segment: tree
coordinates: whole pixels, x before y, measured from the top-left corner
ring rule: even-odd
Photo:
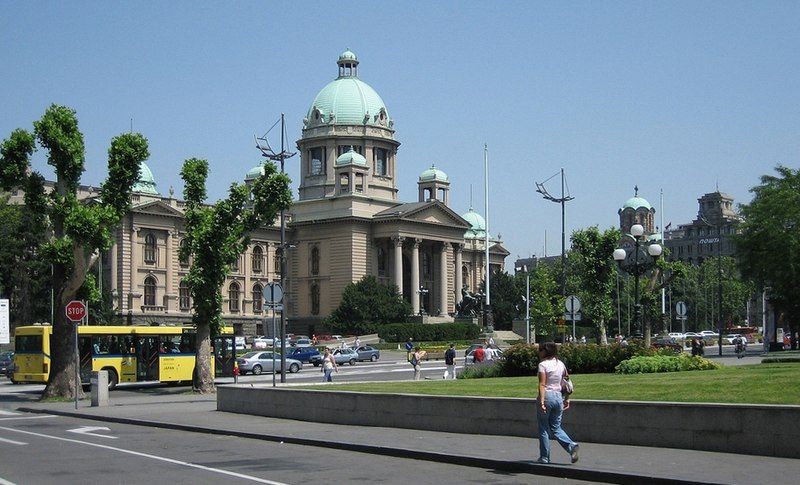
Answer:
[[[503,329],[510,330],[512,327],[513,320],[518,313],[517,308],[520,301],[520,297],[525,294],[525,288],[524,279],[516,278],[503,271],[498,271],[493,273],[490,279],[491,289],[491,304],[494,326],[497,329]],[[481,287],[485,287],[485,279]],[[520,288],[520,281],[522,285]]]
[[[530,300],[530,318],[533,329],[532,334],[532,341],[536,342],[536,335],[555,335],[555,324],[562,314],[563,299],[560,293],[560,288],[556,276],[560,276],[560,268],[553,266],[541,264],[536,266],[530,274],[530,289],[531,293]],[[522,282],[523,294],[525,282],[523,278]]]
[[[193,158],[185,161],[180,174],[185,182],[184,195],[186,202],[186,245],[181,247],[181,259],[193,260],[186,281],[189,286],[193,309],[192,323],[197,327],[197,360],[194,387],[200,393],[212,392],[215,387],[211,370],[211,336],[219,334],[224,325],[222,317],[222,288],[231,266],[248,247],[250,232],[262,225],[273,223],[282,209],[288,209],[291,204],[290,180],[286,174],[278,172],[273,163],[263,164],[264,173],[255,180],[251,188],[235,183],[230,186],[228,198],[212,206],[205,205],[208,163],[204,160]]]
[[[743,276],[752,280],[762,288],[770,287],[770,301],[779,313],[785,313],[785,320],[789,322],[800,322],[800,231],[800,170],[794,170],[779,164],[775,169],[778,175],[763,175],[760,180],[760,184],[750,189],[754,196],[750,204],[741,205],[741,213],[744,217],[744,222],[739,226],[740,232],[736,239],[739,266]],[[793,323],[792,332],[798,331],[798,323]]]
[[[74,109],[52,104],[35,124],[33,134],[18,128],[4,141],[0,150],[0,181],[3,189],[22,188],[25,192],[25,204],[36,224],[48,224],[52,235],[42,247],[42,254],[52,267],[52,282],[54,305],[56,309],[63,309],[69,301],[75,298],[85,281],[87,272],[102,251],[111,247],[112,233],[129,207],[131,190],[138,177],[140,163],[149,157],[147,140],[139,133],[126,133],[113,138],[108,153],[108,177],[101,187],[99,197],[88,202],[79,200],[77,192],[84,167],[84,143]],[[77,361],[74,343],[75,323],[68,321],[63,311],[54,311],[52,357],[49,381],[42,397],[75,398],[75,393],[82,394],[81,388],[75,381]],[[46,195],[42,175],[31,171],[30,158],[36,149],[36,140],[48,151],[47,163],[54,167],[56,176],[55,187]]]
[[[326,325],[334,330],[362,334],[375,332],[377,325],[383,324],[405,322],[407,317],[412,311],[411,305],[403,299],[397,286],[393,284],[384,284],[378,281],[374,276],[369,275],[363,277],[359,282],[348,285],[343,292],[340,304],[329,316],[326,320]]]
[[[611,256],[619,243],[622,233],[617,229],[612,228],[602,232],[595,226],[586,229],[573,232],[571,237],[572,247],[570,253],[570,261],[574,266],[573,276],[579,280],[578,290],[582,304],[582,314],[590,318],[596,326],[599,332],[601,345],[606,343],[606,323],[612,318],[614,311],[612,295],[615,289],[617,268]]]

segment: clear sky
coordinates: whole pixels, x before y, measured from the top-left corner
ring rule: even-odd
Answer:
[[[619,225],[617,212],[635,189],[657,209],[656,220],[676,226],[696,218],[698,197],[720,189],[742,204],[751,201],[750,188],[780,163],[797,169],[800,156],[800,1],[666,1],[482,2],[474,1],[360,2],[344,1],[272,2],[142,1],[130,2],[0,2],[0,80],[0,139],[19,126],[30,129],[51,102],[75,108],[86,141],[87,161],[83,184],[100,185],[107,173],[107,151],[111,137],[132,128],[149,138],[151,157],[148,161],[161,194],[183,194],[179,172],[185,158],[200,157],[210,162],[209,201],[217,200],[262,159],[253,142],[285,114],[291,149],[301,133],[302,121],[318,91],[337,76],[336,59],[348,47],[359,57],[359,77],[380,93],[397,128],[400,201],[416,202],[418,175],[433,164],[450,175],[450,208],[463,215],[471,206],[484,215],[484,144],[489,145],[489,231],[509,249],[508,270],[517,257],[554,255],[560,252],[561,210],[535,192],[535,183],[550,179],[546,186],[553,195],[561,196],[559,172],[563,167],[571,200],[566,206],[566,233],[596,225],[602,230]],[[33,166],[51,180],[53,175],[40,150]],[[296,195],[299,155],[286,162]],[[280,143],[277,130],[269,141]]]

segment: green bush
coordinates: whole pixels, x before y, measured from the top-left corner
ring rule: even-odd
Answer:
[[[460,379],[506,377],[503,371],[503,365],[502,361],[497,361],[493,363],[486,363],[479,365],[467,366],[457,377]]]
[[[481,330],[478,326],[470,323],[460,323],[433,325],[402,323],[384,324],[378,328],[378,334],[379,338],[386,342],[391,342],[398,343],[407,341],[410,336],[416,342],[435,342],[470,341],[479,337]]]
[[[625,374],[635,374],[688,371],[697,370],[711,370],[720,368],[721,365],[699,356],[691,356],[684,354],[674,355],[676,354],[667,355],[663,355],[640,356],[636,356],[620,363],[616,368],[616,373]]]

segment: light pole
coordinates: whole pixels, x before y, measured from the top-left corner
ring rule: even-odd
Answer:
[[[548,181],[559,174],[557,173],[544,182],[540,183],[536,183],[537,188],[536,191],[542,195],[544,199],[561,204],[561,284],[561,293],[562,297],[566,296],[566,269],[565,260],[566,256],[565,247],[565,203],[574,199],[572,196],[565,196],[565,179],[563,167],[560,171],[561,179],[561,197],[557,198],[548,193],[544,185]]]
[[[424,287],[425,286],[420,286],[420,287],[417,291],[418,296],[419,294],[419,315],[422,316],[424,312],[424,295],[428,294],[429,290]]]
[[[634,322],[633,337],[639,338],[643,338],[639,278],[650,269],[654,266],[657,259],[662,253],[662,248],[660,244],[654,243],[646,243],[644,240],[644,229],[642,225],[638,224],[634,224],[630,229],[630,235],[634,241],[634,248],[618,248],[613,253],[613,257],[621,269],[634,276]]]
[[[521,271],[525,274],[526,282],[526,295],[522,298],[525,302],[526,308],[525,322],[526,328],[526,342],[529,346],[531,342],[530,327],[530,282],[528,270],[527,265],[522,265],[524,266],[515,268],[517,271]],[[534,334],[534,340],[535,338],[535,332]]]

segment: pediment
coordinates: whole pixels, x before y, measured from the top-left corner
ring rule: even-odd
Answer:
[[[467,231],[471,226],[469,223],[451,209],[441,202],[436,200],[425,202],[402,204],[385,210],[375,215],[375,220],[416,222],[450,226],[462,228]]]
[[[143,214],[183,218],[185,216],[182,212],[159,200],[151,201],[131,208],[132,212]]]

